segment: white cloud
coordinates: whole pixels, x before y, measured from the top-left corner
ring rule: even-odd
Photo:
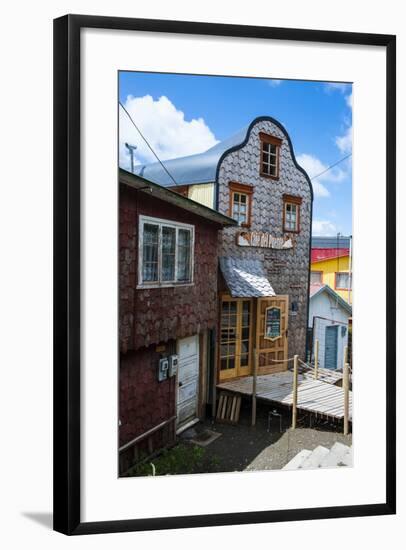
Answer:
[[[326,83],[325,84],[325,90],[328,92],[332,91],[337,90],[344,93],[351,89],[351,84],[347,83],[342,83],[328,82]]]
[[[282,82],[282,80],[276,79],[271,79],[267,81],[269,86],[271,87],[275,87],[279,86]]]
[[[348,107],[352,110],[353,104],[353,94],[351,93],[345,97],[346,102]]]
[[[297,156],[297,161],[306,171],[311,179],[320,174],[322,174],[312,182],[314,193],[316,197],[326,197],[330,195],[329,191],[324,184],[341,182],[346,176],[346,172],[339,167],[334,167],[326,171],[329,166],[326,165],[316,157],[309,154],[304,153]]]
[[[313,236],[335,236],[337,233],[337,228],[331,221],[325,220],[313,220],[312,228],[312,232]]]
[[[186,120],[183,112],[177,109],[175,105],[164,95],[155,101],[149,94],[142,97],[128,96],[124,105],[138,127],[161,160],[166,160],[202,152],[218,143],[213,133],[202,118]],[[130,157],[129,152],[125,146],[126,142],[137,147],[134,156],[134,164],[142,164],[156,161],[155,157],[137,131],[122,108],[119,108],[119,162],[121,167],[130,169]]]
[[[350,153],[352,150],[352,126],[349,126],[345,131],[343,135],[342,136],[338,136],[335,138],[335,142],[341,153],[346,154]]]

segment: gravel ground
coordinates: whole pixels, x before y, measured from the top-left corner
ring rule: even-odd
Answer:
[[[207,420],[196,425],[192,432],[186,433],[182,439],[186,439],[192,433],[198,434],[208,429],[223,434],[205,448],[207,458],[214,458],[215,467],[212,471],[222,472],[231,471],[280,469],[302,449],[314,450],[319,444],[330,448],[337,440],[350,446],[352,441],[351,435],[345,436],[337,430],[341,429],[328,426],[320,426],[316,428],[300,427],[295,430],[290,429],[291,417],[287,410],[282,411],[282,432],[279,431],[279,418],[273,418],[271,422],[271,428],[268,432],[268,412],[274,409],[268,405],[258,405],[256,427],[251,427],[251,409],[249,403],[243,403],[240,419],[238,425],[223,424]]]

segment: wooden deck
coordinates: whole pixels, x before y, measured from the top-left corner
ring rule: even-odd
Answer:
[[[298,394],[297,409],[317,414],[321,414],[337,419],[343,419],[344,415],[344,393],[342,388],[320,380],[315,380],[307,374],[299,374],[298,379]],[[280,373],[257,376],[257,390],[256,394],[258,399],[288,406],[292,406],[293,373],[290,371]],[[228,381],[219,384],[217,388],[221,390],[225,390],[239,394],[251,396],[252,394],[253,377],[249,376],[240,379]],[[352,420],[352,393],[350,390],[349,395],[349,419]]]
[[[335,384],[343,379],[343,373],[340,371],[330,369],[320,368],[318,370],[318,380],[331,384]],[[314,379],[314,371],[312,370],[307,371],[303,369],[303,373],[306,379]]]

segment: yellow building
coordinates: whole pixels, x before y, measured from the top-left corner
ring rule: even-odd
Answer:
[[[312,244],[311,267],[311,285],[327,284],[344,299],[352,305],[352,279],[350,255],[351,253],[351,237],[312,237]]]

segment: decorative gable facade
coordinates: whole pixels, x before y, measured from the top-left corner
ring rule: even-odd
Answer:
[[[232,217],[238,222],[239,226],[225,228],[219,236],[219,255],[223,281],[220,296],[219,380],[251,373],[253,368],[253,349],[258,351],[259,375],[286,369],[285,360],[295,354],[305,359],[308,304],[310,248],[313,194],[309,177],[296,162],[289,136],[280,124],[272,119],[265,117],[253,121],[247,131],[244,141],[223,154],[218,164],[217,193],[217,207],[219,211]],[[247,315],[251,316],[249,330],[244,330]]]

